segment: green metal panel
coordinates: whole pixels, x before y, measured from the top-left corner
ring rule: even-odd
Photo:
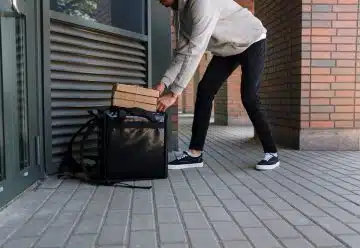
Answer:
[[[2,167],[4,172],[0,185],[0,206],[4,204],[20,193],[41,177],[40,161],[36,160],[38,159],[36,148],[38,137],[40,136],[38,127],[39,119],[38,112],[37,89],[38,85],[37,76],[37,63],[36,50],[38,49],[37,36],[37,25],[36,10],[38,1],[30,1],[27,5],[21,4],[23,13],[1,17],[1,52],[2,64],[1,83],[2,89],[1,93],[2,103],[2,120],[3,126],[1,132],[5,133],[1,146],[5,155],[4,163]]]

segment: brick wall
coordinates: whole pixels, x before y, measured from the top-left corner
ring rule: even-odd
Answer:
[[[286,0],[273,1],[271,0],[258,0],[255,4],[255,14],[263,23],[267,29],[268,45],[268,49],[262,84],[260,90],[260,97],[262,104],[271,124],[274,135],[278,143],[293,147],[298,147],[300,120],[301,82],[301,73],[300,69],[301,61],[301,19],[302,5],[301,0],[292,0],[291,4]]]
[[[258,0],[255,7],[256,14],[261,19],[268,30],[269,51],[262,91],[262,99],[271,121],[272,127],[279,144],[303,149],[320,150],[358,150],[360,133],[359,126],[360,114],[359,73],[359,55],[360,51],[359,40],[359,0],[297,0],[290,5],[286,0],[278,1]]]
[[[301,146],[306,148],[327,149],[355,149],[359,147],[359,123],[360,117],[358,113],[360,104],[359,85],[360,81],[356,77],[356,72],[358,68],[360,48],[358,44],[359,38],[358,22],[359,18],[359,0],[303,0],[303,47],[311,51],[307,53],[306,64],[302,64],[303,71],[307,73],[306,81],[302,83],[308,87],[303,92],[304,103],[302,107],[302,133]],[[321,138],[324,142],[315,142],[310,137]]]

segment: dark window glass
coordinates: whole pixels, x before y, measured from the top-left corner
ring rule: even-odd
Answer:
[[[146,34],[146,4],[147,0],[75,0],[50,0],[51,6],[50,4],[51,10],[63,13],[72,16],[78,16],[90,21],[92,21],[108,25],[139,33]]]

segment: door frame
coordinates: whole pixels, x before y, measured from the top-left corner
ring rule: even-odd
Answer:
[[[11,36],[1,36],[1,43],[2,57],[7,59],[5,64],[1,60],[2,70],[1,104],[3,118],[0,135],[3,135],[4,146],[1,152],[1,165],[5,172],[5,176],[4,180],[0,181],[0,208],[19,196],[32,185],[44,176],[43,166],[44,166],[42,149],[43,125],[42,121],[43,117],[42,92],[42,81],[41,74],[42,68],[41,51],[40,0],[27,1],[25,17],[26,16],[25,32],[24,33],[26,50],[25,65],[27,92],[27,100],[25,104],[28,114],[27,120],[29,160],[30,166],[20,170],[19,135],[20,120],[17,115],[19,114],[14,107],[18,102],[17,87],[17,72],[16,49],[16,39],[15,41],[16,23],[14,17],[2,17],[2,23],[7,23],[1,27],[1,32],[12,34]],[[25,7],[24,2],[19,2],[25,0],[18,0],[20,6]],[[6,49],[2,48],[6,44]]]

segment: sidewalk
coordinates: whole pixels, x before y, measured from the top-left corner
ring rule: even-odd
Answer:
[[[206,164],[205,168],[180,171],[170,171],[169,179],[140,183],[145,184],[152,183],[154,187],[150,190],[103,187],[96,187],[80,184],[75,181],[63,181],[55,179],[49,179],[36,190],[30,190],[0,213],[0,244],[7,248],[23,248],[27,247],[108,248],[141,247],[183,248],[187,247],[206,248],[246,248],[250,247],[265,248],[286,247],[291,248],[324,247],[332,248],[349,247],[360,247],[360,152],[304,152],[285,150],[280,151],[282,164],[279,169],[269,172],[259,172],[254,170],[254,164],[263,156],[260,147],[251,141],[252,130],[248,128],[211,126],[208,137],[205,158]],[[180,131],[180,146],[185,147],[189,140],[191,124],[183,124]]]

